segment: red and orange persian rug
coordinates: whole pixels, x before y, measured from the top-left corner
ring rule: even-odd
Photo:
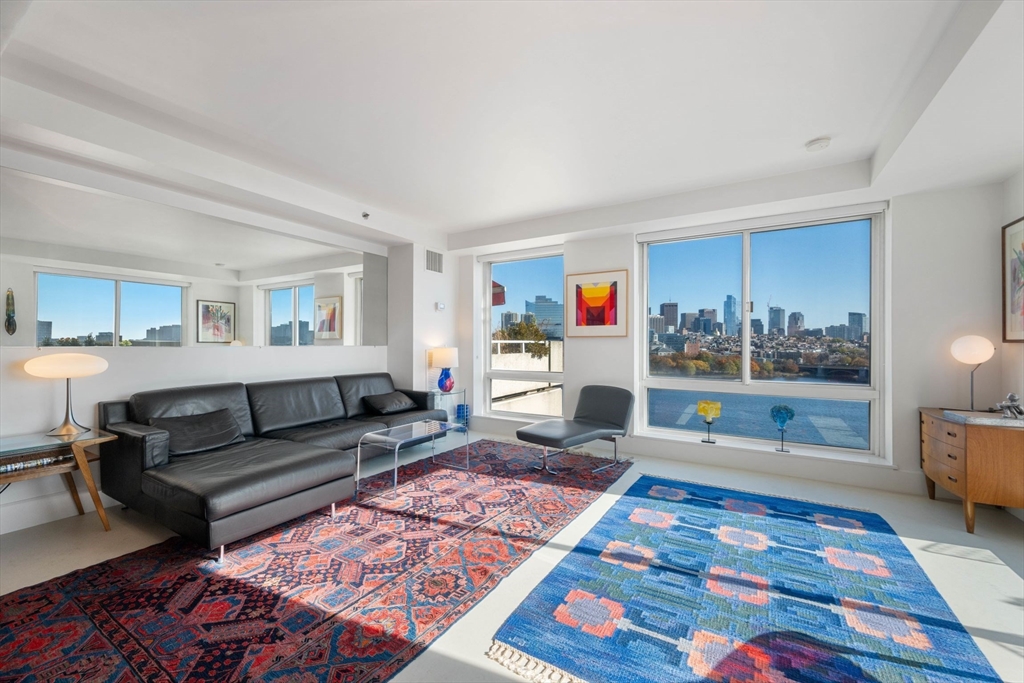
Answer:
[[[230,546],[223,564],[216,563],[211,552],[179,538],[0,597],[0,680],[6,682],[54,680],[123,681],[383,681],[404,667],[536,550],[598,498],[630,466],[627,462],[595,474],[593,458],[568,453],[558,459],[559,476],[542,475],[530,469],[540,455],[537,449],[490,441],[471,443],[471,470],[461,471],[425,460],[401,467],[398,496],[391,500],[391,471],[364,480],[359,504],[340,504],[336,518],[317,512]]]

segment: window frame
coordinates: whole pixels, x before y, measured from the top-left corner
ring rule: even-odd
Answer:
[[[869,406],[869,449],[863,450],[815,444],[787,443],[791,456],[817,456],[856,461],[892,464],[888,445],[887,349],[889,344],[886,307],[887,227],[887,202],[709,225],[637,236],[641,252],[639,263],[641,310],[649,309],[649,245],[738,234],[742,236],[741,332],[743,336],[741,377],[737,380],[686,378],[651,375],[649,369],[648,318],[637,315],[639,326],[637,337],[640,346],[638,375],[640,398],[637,402],[637,435],[699,444],[704,437],[700,431],[678,430],[650,425],[649,389],[662,389],[833,400],[867,401]],[[753,234],[847,222],[870,219],[870,299],[869,326],[871,338],[871,379],[868,385],[782,382],[752,379],[750,375],[751,343],[750,326],[752,317],[750,296],[751,262],[750,239]],[[715,439],[721,445],[774,453],[775,441],[740,436],[716,434]]]
[[[311,321],[311,325],[315,325],[315,285],[313,280],[303,281],[263,286],[259,287],[264,290],[265,308],[265,346],[288,347],[315,346],[315,335],[313,344],[304,345],[298,343],[299,327],[299,289],[305,287],[314,287],[314,320]],[[271,344],[272,336],[272,292],[292,289],[292,312],[291,316],[292,330],[292,342],[288,345],[275,345]]]
[[[143,284],[175,287],[179,288],[181,296],[180,316],[181,338],[178,345],[158,345],[150,347],[134,347],[138,348],[181,348],[187,345],[190,331],[188,324],[188,293],[192,283],[141,277],[124,277],[113,274],[54,268],[36,268],[33,270],[34,300],[35,308],[34,315],[37,322],[39,314],[39,275],[46,275],[114,281],[114,310],[113,329],[114,341],[110,348],[132,348],[121,346],[121,283]],[[34,340],[34,345],[38,348],[52,348],[40,346],[37,335]]]
[[[564,368],[564,356],[565,348],[563,336],[563,372],[496,370],[491,368],[493,335],[491,298],[492,294],[492,266],[498,264],[534,260],[553,257],[563,257],[563,269],[562,280],[564,300],[564,249],[560,247],[542,248],[492,254],[477,258],[482,264],[483,279],[480,285],[484,294],[482,322],[483,328],[481,356],[485,359],[483,366],[483,415],[489,417],[509,418],[525,421],[552,419],[552,415],[534,414],[491,409],[491,380],[530,381],[556,383],[562,387],[563,402],[560,416],[564,416],[565,411]]]

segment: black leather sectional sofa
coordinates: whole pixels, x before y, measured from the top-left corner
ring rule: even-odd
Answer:
[[[100,426],[119,438],[102,446],[101,490],[130,508],[151,516],[174,531],[212,549],[353,496],[357,440],[368,432],[427,419],[448,420],[446,411],[433,409],[430,393],[404,390],[398,395],[388,373],[367,374],[243,384],[231,383],[177,388],[137,393],[127,401],[102,402],[99,407]],[[374,409],[373,404],[383,405],[384,414]]]

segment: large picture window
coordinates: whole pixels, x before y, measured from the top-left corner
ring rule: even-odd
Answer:
[[[485,323],[490,348],[486,373],[489,412],[536,416],[562,416],[563,331],[564,321],[564,273],[562,255],[491,262],[487,264],[489,305]]]
[[[310,284],[271,289],[267,293],[268,344],[272,346],[312,345],[314,341],[314,286]]]
[[[36,343],[40,346],[98,346],[149,347],[182,345],[182,313],[184,290],[183,286],[51,273],[37,273],[37,295]]]
[[[645,383],[647,427],[657,431],[706,433],[706,424],[696,411],[699,400],[721,402],[721,417],[714,422],[714,434],[741,439],[776,440],[780,435],[769,414],[773,405],[786,404],[797,414],[787,427],[786,442],[863,453],[879,453],[880,407],[877,337],[880,333],[880,212],[848,218],[702,233],[645,243],[646,293],[648,311]]]

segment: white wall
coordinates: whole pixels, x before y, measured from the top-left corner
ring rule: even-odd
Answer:
[[[1002,366],[1003,382],[1000,392],[1003,397],[1011,391],[1019,396],[1024,396],[1024,343],[1005,343],[1002,350]],[[1002,214],[999,224],[1004,225],[1024,217],[1024,170],[1021,170],[1005,182],[1002,187],[1003,199]]]
[[[104,374],[72,381],[76,417],[84,426],[96,425],[96,405],[98,401],[124,399],[137,391],[231,381],[243,382],[377,371],[387,370],[387,350],[383,347],[261,347],[193,346],[181,348],[126,348],[92,347],[88,352],[108,359],[109,367]],[[63,417],[64,382],[55,380],[44,380],[29,376],[23,370],[24,361],[39,355],[61,351],[28,347],[3,347],[0,351],[0,436],[44,432],[57,425]],[[0,534],[78,513],[61,478],[52,476],[12,484],[0,500]],[[91,502],[79,478],[83,506],[90,510]],[[98,478],[98,467],[94,467],[93,475]]]
[[[883,463],[859,463],[708,446],[634,436],[623,445],[623,451],[873,488],[924,494],[924,478],[919,466],[918,406],[967,406],[969,370],[949,356],[949,343],[962,334],[981,334],[996,342],[998,356],[977,371],[977,404],[992,405],[1001,395],[1003,357],[1011,355],[1000,341],[999,266],[999,228],[1002,224],[1004,193],[1002,184],[896,197],[892,200],[890,225],[892,272],[890,313],[892,320],[892,467]],[[571,415],[583,384],[602,383],[635,388],[641,401],[636,317],[640,312],[640,291],[636,276],[639,250],[632,235],[565,242],[565,273],[630,268],[630,338],[567,338],[565,350],[565,412]],[[484,417],[474,423],[476,428],[512,435],[519,422]],[[484,407],[474,400],[474,411],[478,416]],[[605,445],[594,443],[587,448],[603,450]],[[479,354],[484,347],[480,340],[475,341]],[[480,311],[473,309],[479,327]]]

